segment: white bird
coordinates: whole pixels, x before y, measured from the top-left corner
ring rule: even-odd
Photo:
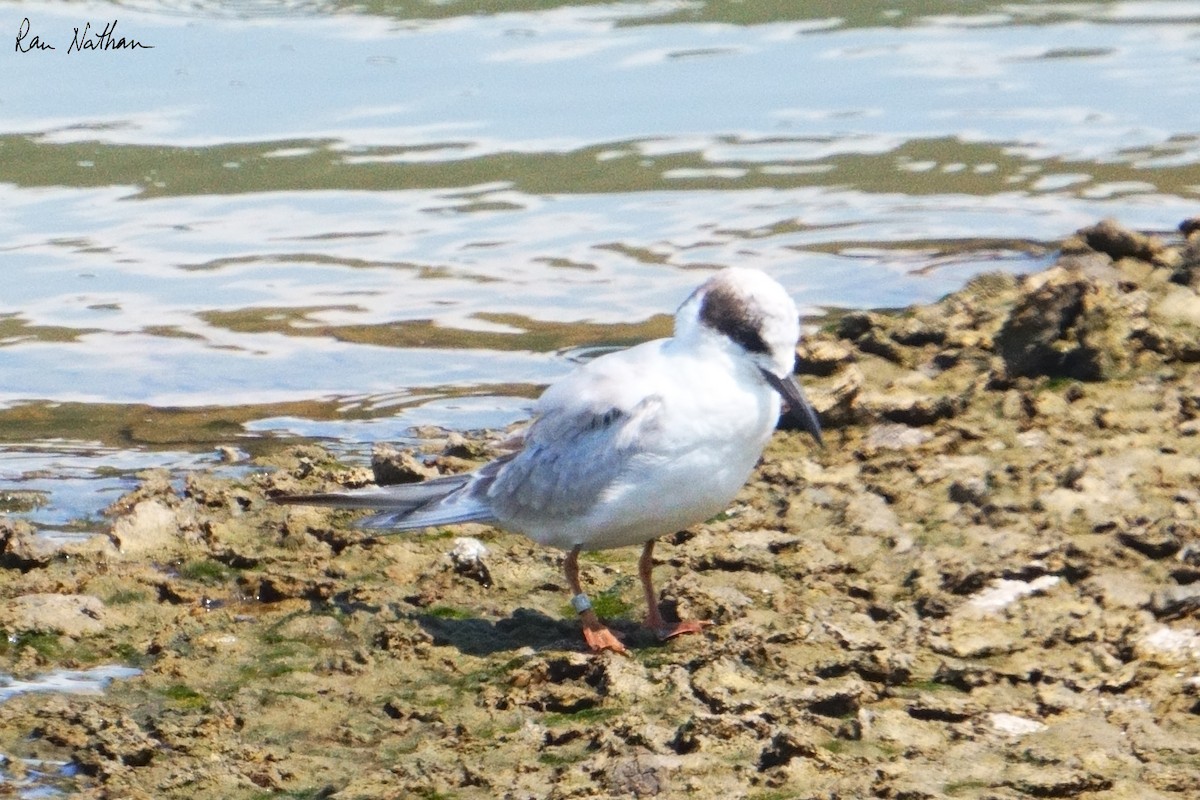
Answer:
[[[675,315],[674,335],[602,356],[582,365],[544,391],[517,450],[496,459],[473,472],[409,484],[331,493],[277,497],[278,502],[369,509],[380,512],[359,524],[401,531],[475,521],[523,534],[538,543],[567,551],[563,569],[590,649],[626,652],[622,642],[600,622],[579,582],[579,552],[644,544],[638,569],[648,608],[646,625],[662,639],[703,629],[710,622],[691,620],[669,623],[663,619],[651,578],[654,540],[712,517],[727,508],[750,475],[777,424],[783,400],[802,427],[821,443],[819,419],[793,375],[795,348],[800,333],[797,307],[782,286],[759,270],[728,267],[709,278],[685,300]]]

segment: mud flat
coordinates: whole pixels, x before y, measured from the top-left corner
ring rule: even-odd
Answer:
[[[118,664],[143,670],[95,695],[18,693],[3,702],[0,725],[4,772],[16,782],[31,764],[68,764],[50,784],[76,797],[587,798],[610,797],[773,798],[1192,798],[1200,778],[1200,221],[1164,241],[1102,222],[1069,238],[1055,267],[1024,278],[986,274],[937,304],[892,313],[849,313],[829,321],[800,348],[798,366],[829,432],[822,452],[793,431],[778,434],[749,486],[728,513],[660,545],[658,575],[666,608],[717,621],[706,633],[659,645],[638,627],[637,548],[586,557],[585,574],[598,605],[632,646],[631,657],[584,654],[559,572],[560,554],[480,526],[372,541],[353,529],[353,514],[271,505],[270,494],[369,482],[371,469],[339,464],[318,447],[298,447],[259,463],[261,471],[237,482],[196,472],[180,491],[157,473],[113,506],[111,535],[56,550],[44,547],[21,521],[0,522],[0,672],[25,681],[56,670]],[[378,468],[396,481],[468,468],[487,456],[492,441],[431,433],[424,453],[380,455]],[[488,551],[475,561],[456,537],[475,537]]]

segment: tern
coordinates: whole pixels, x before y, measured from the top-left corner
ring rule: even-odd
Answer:
[[[793,374],[800,323],[796,304],[778,281],[755,269],[730,267],[713,274],[682,303],[675,316],[673,336],[604,355],[582,365],[546,389],[535,405],[533,420],[515,442],[516,449],[468,473],[440,477],[419,483],[275,498],[276,502],[374,510],[360,525],[397,532],[475,521],[522,534],[542,545],[566,550],[563,569],[590,650],[626,652],[625,646],[599,619],[580,583],[579,553],[643,544],[638,571],[648,610],[645,624],[662,640],[703,630],[711,622],[698,620],[665,621],[651,580],[655,539],[705,521],[725,510],[749,478],[777,424],[783,407],[821,445],[820,421]]]

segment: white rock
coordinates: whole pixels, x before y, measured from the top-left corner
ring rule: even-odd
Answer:
[[[1041,731],[1047,728],[1045,724],[1038,721],[1029,719],[1006,713],[991,713],[989,717],[992,727],[999,732],[1015,738],[1021,736]]]
[[[968,607],[984,613],[996,613],[1022,597],[1044,591],[1059,583],[1061,579],[1057,576],[1043,575],[1029,582],[1017,580],[999,579],[992,582],[989,587],[971,596],[967,602]]]
[[[471,537],[459,537],[454,540],[454,547],[448,554],[453,562],[460,565],[472,565],[478,563],[489,554],[487,547],[478,539]]]

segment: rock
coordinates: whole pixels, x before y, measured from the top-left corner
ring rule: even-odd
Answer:
[[[1173,271],[1170,278],[1171,282],[1177,284],[1189,287],[1196,291],[1200,291],[1200,237],[1193,233],[1188,236],[1188,241],[1181,255],[1180,262]]]
[[[1022,287],[1022,295],[997,334],[996,344],[1010,377],[1032,376],[1071,377],[1079,380],[1094,381],[1109,378],[1126,365],[1130,326],[1128,318],[1110,287],[1089,280],[1080,274],[1057,267],[1043,274],[1026,279]]]
[[[715,713],[743,712],[757,707],[765,700],[767,689],[756,677],[749,666],[730,658],[723,658],[703,664],[691,677],[692,691]]]
[[[73,762],[87,775],[108,778],[131,767],[144,767],[152,761],[159,749],[157,742],[131,718],[115,709],[91,703],[80,706],[51,705],[42,713],[43,721],[39,733],[49,740],[62,740],[73,745]]]
[[[116,622],[116,618],[99,598],[92,595],[40,594],[29,594],[6,601],[0,608],[0,628],[12,632],[33,631],[52,632],[75,637],[101,632]]]
[[[177,548],[181,542],[179,526],[174,511],[159,499],[147,499],[139,502],[127,513],[119,517],[113,525],[110,534],[122,554],[129,555],[165,551]]]
[[[907,357],[905,353],[890,336],[885,336],[880,329],[873,328],[855,340],[855,344],[861,352],[877,356],[898,365],[906,365]]]
[[[1042,722],[1011,714],[1001,712],[989,714],[989,721],[992,728],[1003,735],[1015,738],[1045,730],[1047,726]]]
[[[1021,765],[1011,768],[1012,776],[1005,779],[1004,784],[1027,796],[1040,797],[1071,797],[1088,793],[1103,791],[1112,787],[1111,780],[1084,770],[1066,768],[1062,767],[1030,766]]]
[[[649,680],[649,672],[644,666],[630,659],[609,659],[602,664],[599,685],[605,696],[621,703],[634,703],[650,701],[660,694],[660,687]]]
[[[804,339],[797,347],[797,373],[804,375],[829,376],[854,360],[853,350],[838,342],[816,337]]]
[[[0,513],[7,514],[29,512],[46,505],[49,501],[47,493],[41,491],[5,489],[0,491]]]
[[[813,758],[817,756],[817,750],[814,744],[787,731],[775,734],[761,753],[757,764],[759,771],[763,771],[788,764],[791,760],[798,757]]]
[[[127,514],[140,503],[147,500],[156,500],[167,506],[172,506],[177,503],[178,499],[172,486],[170,473],[164,469],[155,469],[142,472],[137,476],[143,481],[137,488],[114,501],[104,512],[107,516],[118,517]]]
[[[173,511],[177,543],[166,549],[97,557],[69,549],[46,561],[30,549],[33,530],[0,522],[0,636],[0,674],[56,672],[83,662],[145,664],[138,681],[97,697],[10,696],[0,709],[0,739],[14,756],[77,763],[82,769],[53,783],[71,796],[214,796],[303,793],[325,797],[793,797],[1073,797],[1118,800],[1193,796],[1200,778],[1200,340],[1193,322],[1188,247],[1200,248],[1200,221],[1188,246],[1154,245],[1116,230],[1069,243],[1057,269],[1031,278],[984,275],[930,307],[846,316],[847,341],[816,333],[797,354],[824,424],[839,426],[823,451],[777,436],[731,512],[666,539],[659,552],[659,587],[667,616],[716,618],[705,632],[660,643],[642,627],[635,546],[585,556],[583,585],[614,601],[608,622],[631,650],[628,656],[586,653],[567,603],[559,553],[514,535],[485,534],[494,582],[486,591],[471,580],[479,546],[442,534],[368,538],[352,530],[357,514],[269,504],[270,494],[360,484],[370,476],[314,446],[265,455],[246,468],[240,496],[229,478],[199,474],[178,499],[164,473],[123,498],[115,513],[165,522]],[[108,604],[73,609],[89,633],[21,631],[11,618],[30,598],[85,593]],[[1056,374],[1010,375],[998,341],[1027,321]],[[430,460],[443,472],[465,468],[484,450],[453,443],[438,439],[397,462],[416,481]],[[954,418],[908,425],[883,415],[889,393],[911,414],[948,397]],[[858,341],[920,367],[905,368],[859,352]],[[1059,318],[1043,332],[1031,320],[1048,307]],[[1075,287],[1076,310],[1055,307]]]
[[[1147,607],[1151,600],[1152,584],[1143,579],[1137,580],[1125,570],[1109,569],[1098,571],[1081,584],[1086,594],[1096,597],[1103,608],[1114,610],[1122,609],[1129,610]]]
[[[1158,619],[1175,619],[1191,615],[1200,610],[1200,584],[1191,584],[1182,586],[1166,586],[1153,593],[1149,605],[1150,610]]]
[[[228,464],[232,464],[240,462],[247,458],[247,454],[240,450],[232,446],[226,445],[221,445],[214,449],[221,463]]]
[[[1152,523],[1144,523],[1120,532],[1117,536],[1121,543],[1152,559],[1161,559],[1175,555],[1181,548],[1183,544],[1176,532],[1174,523],[1167,520],[1158,520]]]
[[[475,460],[487,457],[490,452],[487,443],[479,439],[470,439],[457,432],[451,432],[447,438],[441,454],[444,457],[458,459]]]
[[[323,615],[304,615],[294,617],[279,627],[277,634],[280,639],[301,641],[317,645],[327,645],[336,644],[345,640],[347,633],[344,625],[334,617]]]
[[[844,315],[839,322],[836,331],[837,335],[842,339],[855,340],[866,334],[879,324],[880,319],[877,315],[867,312],[856,311]]]
[[[981,477],[968,477],[951,482],[948,491],[949,499],[953,502],[973,505],[981,507],[985,504],[990,493],[990,488],[986,480]]]
[[[873,537],[895,536],[903,532],[899,518],[884,498],[876,493],[863,491],[855,494],[847,504],[845,514],[847,523],[853,531]]]
[[[413,483],[439,476],[437,470],[426,466],[409,451],[401,451],[386,443],[376,443],[372,449],[371,467],[375,483],[380,486]]]
[[[826,388],[816,387],[806,390],[811,402],[819,417],[823,428],[830,429],[840,428],[850,424],[857,418],[857,401],[865,378],[857,365],[851,364],[841,371],[838,381],[831,387]]]
[[[1022,296],[1005,321],[996,338],[996,345],[1004,361],[1008,374],[1012,376],[1055,375],[1061,370],[1063,359],[1062,346],[1058,344],[1067,331],[1075,322],[1082,309],[1083,297],[1089,287],[1082,278],[1073,278],[1060,267],[1038,277],[1038,286],[1024,285]]]
[[[608,767],[605,773],[607,787],[615,796],[640,798],[670,795],[668,759],[649,753],[618,759]]]
[[[1194,341],[1200,330],[1200,294],[1190,288],[1171,286],[1155,304],[1151,313],[1152,318],[1176,330],[1182,327],[1192,329],[1188,332]]]
[[[0,567],[20,570],[24,571],[48,564],[54,557],[59,548],[46,540],[38,536],[33,526],[21,520],[0,518]]]
[[[1129,258],[1152,262],[1162,254],[1165,248],[1163,243],[1160,239],[1125,228],[1114,220],[1106,219],[1095,225],[1080,230],[1077,234],[1090,249],[1107,254],[1114,260]]]
[[[454,541],[454,546],[447,554],[456,573],[475,581],[485,588],[491,587],[493,583],[491,574],[483,559],[488,555],[488,548],[480,541],[472,537],[457,537]]]
[[[942,345],[947,339],[947,329],[943,323],[923,318],[918,316],[903,318],[897,321],[890,332],[891,338],[900,344],[911,347],[922,347],[928,345]]]
[[[864,394],[858,400],[858,407],[870,417],[886,419],[891,422],[917,427],[930,425],[937,421],[955,416],[961,409],[964,403],[963,399],[944,395],[929,395],[919,394],[900,389],[894,389],[885,393]]]
[[[901,450],[916,448],[934,438],[934,434],[925,429],[898,423],[884,423],[873,425],[869,428],[865,440],[866,447],[874,449]]]

